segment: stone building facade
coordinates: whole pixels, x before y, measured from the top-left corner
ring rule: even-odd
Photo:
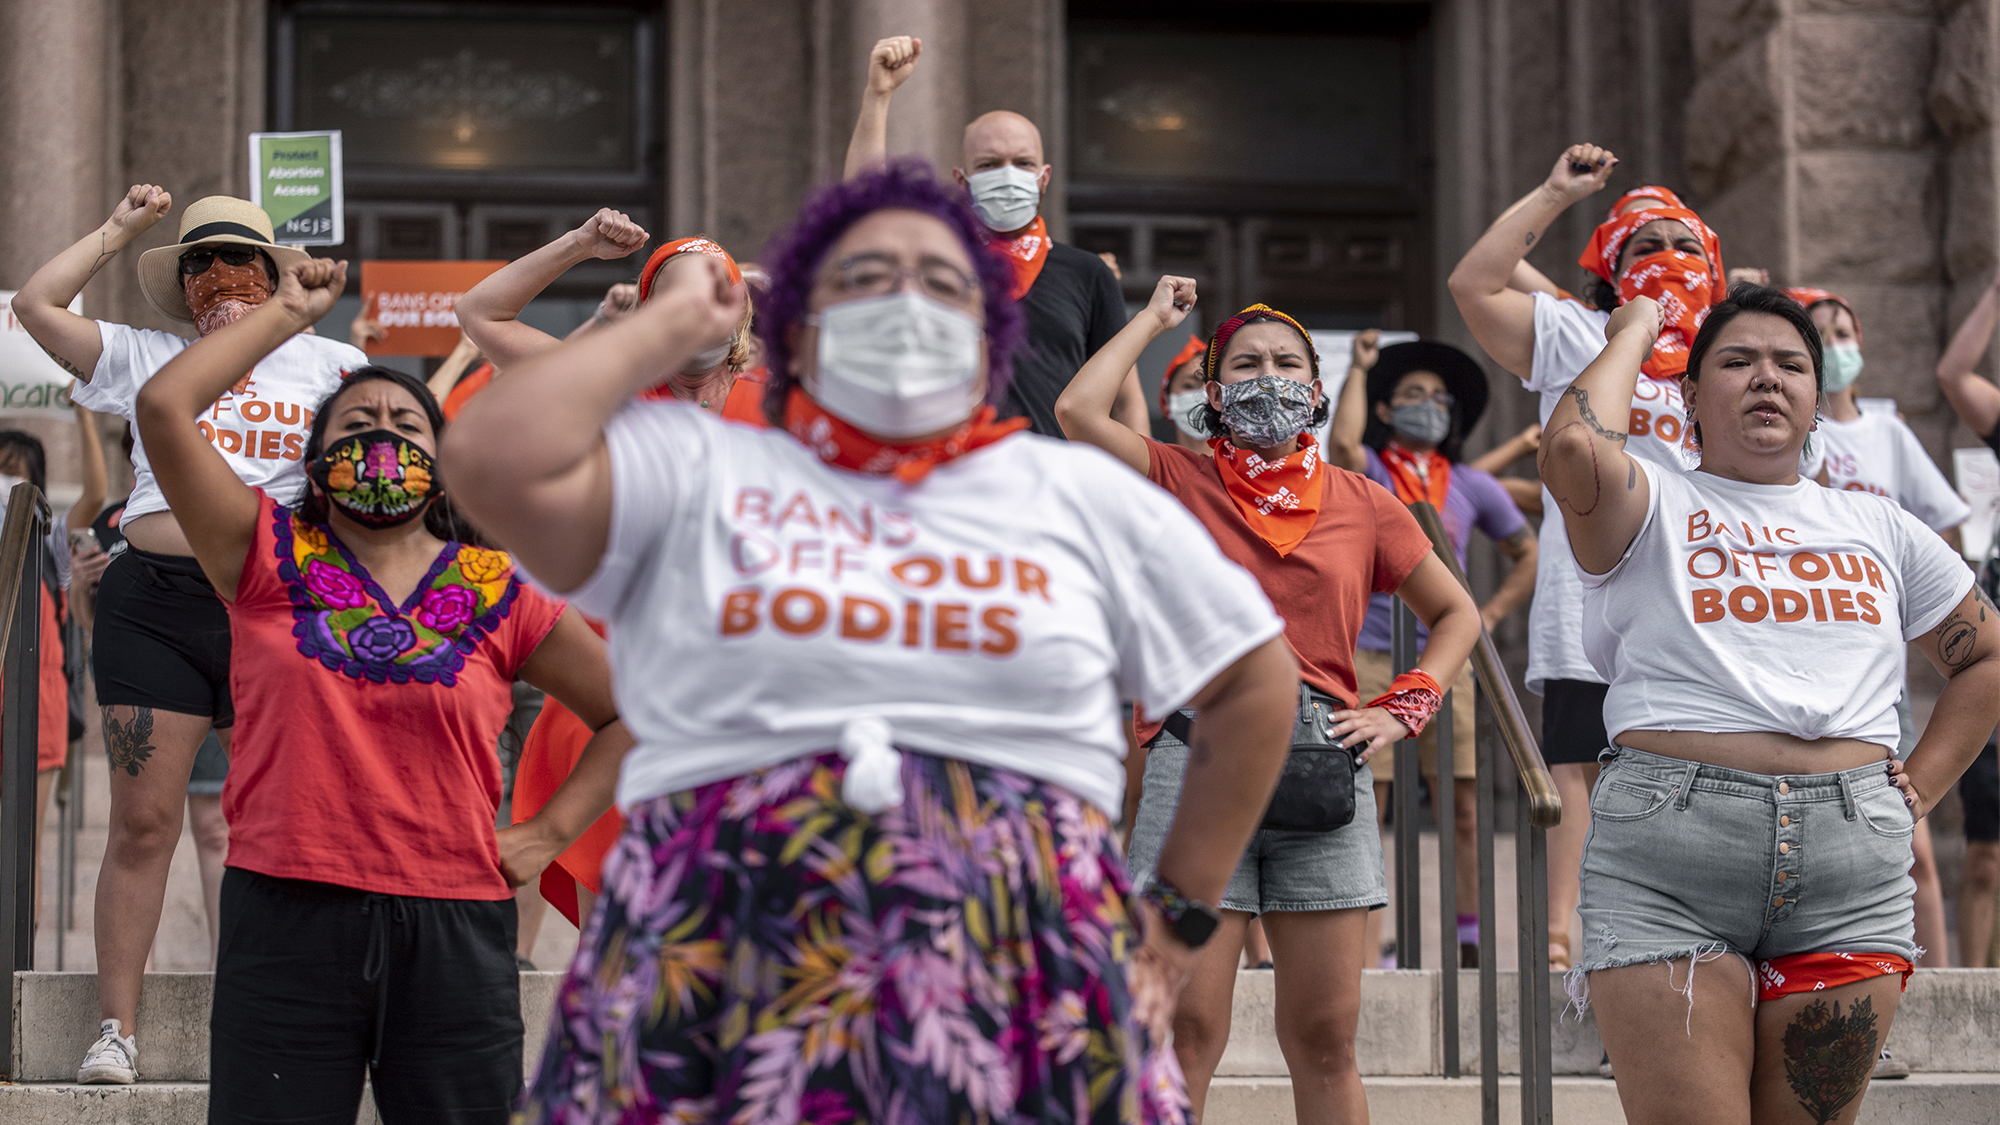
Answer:
[[[1442,284],[1454,261],[1493,216],[1540,180],[1566,143],[1586,139],[1611,146],[1623,159],[1613,190],[1658,181],[1684,193],[1721,231],[1729,264],[1766,266],[1779,282],[1821,285],[1851,297],[1869,333],[1864,394],[1894,395],[1935,456],[1973,442],[1938,397],[1930,371],[1948,335],[2000,262],[1996,105],[2000,0],[1441,0],[1389,3],[1060,0],[597,0],[596,7],[632,16],[649,36],[643,167],[620,196],[658,233],[706,232],[751,257],[811,185],[837,174],[853,122],[869,45],[886,33],[921,35],[925,56],[891,116],[891,148],[953,165],[963,122],[984,109],[1012,108],[1040,122],[1056,175],[1045,208],[1056,233],[1127,249],[1128,295],[1138,300],[1168,255],[1160,231],[1220,238],[1207,252],[1225,295],[1254,299],[1297,282],[1338,313],[1470,344]],[[329,10],[393,17],[413,5],[282,0],[8,0],[0,13],[0,287],[17,287],[38,264],[99,221],[129,182],[161,182],[180,200],[246,191],[246,132],[289,126],[297,27]],[[1225,176],[1198,190],[1163,178],[1087,178],[1097,103],[1074,100],[1096,64],[1132,64],[1151,23],[1199,36],[1251,32],[1338,40],[1352,26],[1398,54],[1397,127],[1402,176],[1368,188],[1237,186]],[[388,254],[402,231],[417,231],[414,256],[510,256],[594,207],[588,192],[550,195],[533,176],[470,188],[402,176],[350,177],[351,255]],[[87,313],[165,328],[140,298],[128,253],[85,290]],[[1575,258],[1602,210],[1593,201],[1561,219],[1532,259],[1560,283],[1579,287]],[[1534,419],[1534,401],[1496,373],[1496,398],[1473,449]],[[455,5],[468,29],[550,7],[470,1]],[[1327,96],[1369,96],[1360,70],[1326,69]],[[1376,283],[1397,295],[1370,304],[1365,291]],[[447,34],[431,45],[442,57],[458,49]],[[1224,121],[1222,128],[1255,132],[1258,121]],[[144,245],[168,241],[168,221]]]

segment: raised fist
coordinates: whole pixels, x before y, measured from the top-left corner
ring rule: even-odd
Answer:
[[[304,326],[314,324],[328,313],[344,288],[348,262],[343,259],[310,258],[288,265],[282,272],[277,291],[272,298]]]
[[[1547,180],[1548,185],[1560,191],[1571,203],[1602,190],[1619,161],[1610,150],[1592,144],[1578,144],[1571,146],[1558,158]]]
[[[907,80],[914,71],[914,67],[922,48],[922,40],[909,36],[896,36],[879,40],[871,50],[868,74],[868,91],[879,96],[890,94]]]
[[[616,320],[631,311],[639,305],[638,287],[635,283],[625,282],[612,285],[601,300],[596,312],[596,316],[606,321]]]
[[[1369,372],[1378,361],[1380,352],[1380,329],[1368,329],[1357,333],[1353,339],[1351,364],[1354,369]]]
[[[675,255],[666,262],[656,275],[653,296],[642,308],[660,307],[693,344],[690,351],[706,347],[733,334],[741,322],[747,295],[745,286],[731,283],[726,265],[720,258],[704,253],[689,252]]]
[[[642,248],[648,240],[649,234],[624,213],[603,207],[573,232],[579,247],[592,257],[609,260],[626,257]]]
[[[170,192],[154,184],[137,184],[130,187],[125,197],[120,200],[110,218],[111,222],[133,237],[143,233],[165,216],[171,208],[172,200]]]
[[[1190,278],[1168,275],[1160,278],[1147,306],[1147,312],[1157,318],[1163,332],[1178,326],[1182,323],[1197,301],[1196,282]]]
[[[1613,339],[1628,330],[1644,331],[1649,343],[1657,338],[1662,328],[1662,318],[1658,304],[1651,297],[1639,296],[1619,306],[1611,315],[1605,326],[1605,333],[1607,340]]]

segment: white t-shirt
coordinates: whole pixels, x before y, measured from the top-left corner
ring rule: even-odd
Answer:
[[[367,356],[349,344],[301,333],[290,338],[257,364],[239,390],[226,391],[196,422],[242,481],[288,503],[305,482],[301,459],[315,410],[340,384],[342,371],[367,364]],[[140,387],[193,341],[173,334],[99,321],[103,352],[90,380],[72,388],[73,401],[91,410],[118,415],[133,423],[135,482],[122,521],[168,509],[136,431],[135,406]]]
[[[1124,739],[1120,700],[1135,699],[1148,714],[1170,714],[1237,658],[1283,631],[1256,579],[1225,558],[1190,513],[1166,493],[1099,450],[1022,433],[937,467],[919,486],[829,467],[787,433],[724,423],[681,402],[630,404],[608,427],[615,507],[601,567],[570,599],[582,610],[608,621],[619,711],[639,743],[626,759],[618,794],[621,807],[835,747],[850,721],[885,719],[896,746],[1014,770],[1060,785],[1114,815],[1122,808]]]
[[[1651,486],[1645,523],[1622,559],[1604,576],[1578,572],[1583,591],[1584,643],[1594,668],[1610,684],[1603,719],[1613,739],[1628,730],[1777,731],[1805,739],[1853,738],[1892,748],[1900,741],[1896,704],[1903,691],[1907,642],[1933,629],[1969,593],[1974,575],[1942,538],[1893,504],[1873,495],[1823,488],[1807,480],[1784,486],[1740,483],[1704,472],[1678,473],[1641,461]]]
[[[1922,447],[1914,432],[1897,415],[1894,399],[1860,399],[1861,417],[1845,423],[1823,418],[1815,435],[1816,444],[1823,446],[1831,488],[1867,492],[1890,499],[1934,531],[1941,532],[1964,522],[1970,515],[1970,506],[1958,495]]]
[[[1529,690],[1541,695],[1548,680],[1561,679],[1603,683],[1582,650],[1582,592],[1560,509],[1545,487],[1536,584],[1530,609],[1528,665],[1525,678]],[[1540,292],[1533,294],[1535,339],[1531,371],[1523,386],[1540,395],[1540,419],[1545,425],[1564,392],[1605,347],[1604,327],[1610,314]],[[1629,415],[1627,452],[1640,459],[1681,471],[1695,467],[1700,457],[1684,430],[1686,413],[1678,380],[1640,377]]]

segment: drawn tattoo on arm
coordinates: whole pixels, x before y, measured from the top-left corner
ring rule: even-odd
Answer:
[[[1980,627],[1988,621],[1992,604],[1983,591],[1975,585],[1973,615],[1969,617],[1963,609],[1954,610],[1935,630],[1938,640],[1939,659],[1953,675],[1961,671],[1973,661],[1977,645]]]
[[[122,724],[113,717],[113,708],[106,706],[104,717],[105,739],[110,766],[113,770],[124,769],[131,777],[137,777],[148,761],[155,748],[151,743],[154,724],[153,708],[141,706],[132,708],[130,724]]]
[[[1525,245],[1532,248],[1538,237],[1536,232],[1528,231],[1525,237]]]
[[[44,345],[40,345],[43,351],[55,362],[68,373],[81,380],[88,381],[89,375],[52,349]]]
[[[1838,1001],[1817,1000],[1803,1007],[1784,1032],[1783,1043],[1786,1076],[1801,1106],[1817,1125],[1832,1122],[1864,1089],[1878,1057],[1879,1039],[1870,996],[1854,1001],[1843,1018]]]
[[[1518,560],[1525,552],[1529,544],[1534,543],[1537,537],[1534,528],[1529,525],[1525,525],[1512,535],[1501,541],[1499,545],[1503,552],[1511,559]]]
[[[93,276],[99,269],[116,255],[118,251],[108,246],[108,233],[100,231],[100,252],[89,268],[89,273]]]
[[[1606,427],[1599,419],[1590,403],[1588,391],[1581,387],[1573,385],[1563,393],[1567,396],[1574,398],[1581,420],[1597,437],[1620,444],[1627,442],[1628,436],[1625,432],[1617,431]]]

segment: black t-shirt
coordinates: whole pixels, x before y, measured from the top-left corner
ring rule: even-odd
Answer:
[[[1058,438],[1065,437],[1055,416],[1055,402],[1084,363],[1127,323],[1118,281],[1099,257],[1066,244],[1052,243],[1042,270],[1021,304],[1026,320],[1026,334],[1012,361],[1013,378],[1004,415],[1028,417],[1034,432]]]

